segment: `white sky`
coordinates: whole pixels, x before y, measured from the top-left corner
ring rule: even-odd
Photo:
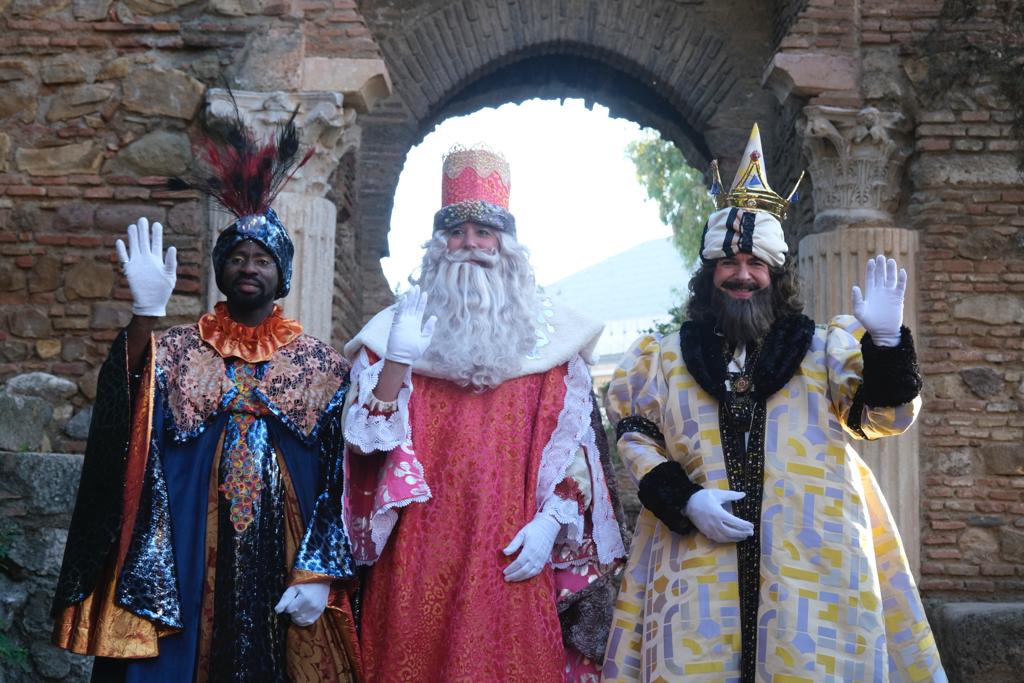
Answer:
[[[518,240],[530,249],[538,284],[547,285],[642,242],[660,237],[669,238],[672,232],[660,220],[656,203],[648,198],[636,178],[635,168],[624,152],[628,142],[641,136],[640,126],[628,120],[610,118],[604,106],[587,109],[582,100],[530,100],[521,105],[509,104],[446,120],[409,152],[397,188],[389,237],[390,258],[382,259],[382,268],[392,287],[408,288],[407,276],[420,265],[423,243],[430,237],[433,214],[440,207],[442,155],[453,145],[483,143],[504,154],[510,163],[512,184],[509,209],[516,218]]]

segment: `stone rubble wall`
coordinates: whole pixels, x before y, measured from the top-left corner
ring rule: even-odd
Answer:
[[[49,644],[52,627],[50,608],[61,564],[71,513],[76,497],[82,459],[80,455],[31,452],[10,452],[0,449],[0,645],[15,651],[0,662],[0,683],[31,683],[46,681],[84,682],[89,680],[92,658],[71,654]]]
[[[928,53],[935,31],[994,35],[1007,18],[996,3],[977,2],[978,14],[969,24],[941,24],[953,3],[919,2],[894,4],[871,0],[863,8],[864,92],[883,106],[900,104],[913,119],[913,155],[908,164],[900,221],[920,234],[921,250],[918,259],[919,360],[925,379],[925,410],[921,420],[922,590],[926,596],[950,599],[1012,600],[1024,597],[1024,261],[1024,178],[1020,171],[1022,140],[1012,132],[1013,107],[987,73],[979,73],[966,87],[957,87],[935,100],[927,96],[929,85]],[[1019,52],[1024,36],[1017,35]]]
[[[41,371],[68,378],[79,385],[72,404],[79,410],[94,399],[96,373],[111,340],[130,318],[130,294],[116,267],[113,244],[140,215],[165,224],[165,243],[178,247],[178,280],[165,325],[193,322],[206,308],[207,264],[210,245],[205,207],[194,194],[170,194],[161,190],[166,176],[186,172],[206,90],[228,83],[237,89],[273,90],[294,87],[298,73],[317,60],[344,60],[356,65],[377,61],[381,54],[352,0],[214,0],[207,2],[132,0],[0,0],[0,381],[24,372]],[[351,264],[356,224],[341,228],[346,269],[339,271],[349,296],[334,305],[339,328],[350,333],[363,319],[358,269]],[[366,107],[356,92],[349,106]]]

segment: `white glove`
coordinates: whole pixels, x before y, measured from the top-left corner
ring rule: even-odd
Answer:
[[[275,612],[288,614],[295,625],[302,627],[310,626],[318,620],[326,607],[330,592],[331,582],[315,582],[292,585],[285,590],[280,600],[275,607]]]
[[[511,542],[503,551],[505,555],[510,555],[521,547],[520,555],[502,572],[506,582],[522,581],[533,577],[540,573],[549,560],[555,542],[562,526],[550,513],[542,510],[518,532]]]
[[[423,316],[427,304],[428,296],[426,292],[422,292],[418,286],[413,286],[396,306],[385,354],[385,359],[410,366],[422,356],[430,344],[437,318],[433,316],[423,324]]]
[[[685,511],[687,515],[700,532],[713,541],[720,543],[736,543],[753,535],[754,529],[753,524],[732,514],[726,507],[730,502],[744,498],[746,493],[713,488],[700,490],[692,495],[687,503]]]
[[[163,226],[158,222],[153,224],[151,241],[149,221],[143,217],[128,227],[128,238],[129,246],[127,252],[123,240],[116,240],[116,249],[131,291],[133,299],[132,311],[136,316],[166,316],[166,306],[176,283],[176,248],[172,246],[167,249],[166,256],[162,255],[163,247]]]
[[[877,346],[896,347],[900,342],[904,298],[907,282],[907,272],[900,268],[897,275],[897,265],[894,259],[887,259],[882,255],[878,255],[873,259],[869,259],[866,265],[864,294],[856,284],[852,289],[852,300],[854,315],[871,335],[872,340]]]

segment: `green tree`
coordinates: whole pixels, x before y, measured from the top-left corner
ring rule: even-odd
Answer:
[[[649,197],[658,203],[660,218],[673,231],[672,241],[686,264],[695,263],[699,255],[700,241],[705,221],[715,207],[704,181],[703,174],[687,164],[680,151],[674,144],[660,137],[655,131],[646,130],[643,138],[629,143],[625,151],[636,167],[638,179],[646,190]],[[656,325],[657,331],[663,334],[679,327],[685,316],[685,293],[677,293],[680,303],[670,309],[671,322]]]
[[[646,130],[643,138],[628,143],[626,152],[636,167],[638,179],[646,190],[649,197],[658,203],[660,218],[673,231],[673,243],[686,263],[693,263],[698,258],[702,230],[707,217],[715,207],[704,181],[702,173],[687,164],[680,151],[672,142],[663,139],[655,131]]]

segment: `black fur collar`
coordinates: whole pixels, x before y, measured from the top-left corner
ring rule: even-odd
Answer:
[[[754,396],[755,400],[764,400],[782,388],[794,375],[810,346],[814,333],[814,321],[803,315],[793,315],[779,319],[774,323],[765,340],[765,344],[758,358],[753,372]],[[725,397],[726,364],[722,352],[722,340],[714,331],[714,325],[709,322],[688,321],[683,324],[680,331],[680,342],[682,355],[688,370],[701,387],[721,402]]]

